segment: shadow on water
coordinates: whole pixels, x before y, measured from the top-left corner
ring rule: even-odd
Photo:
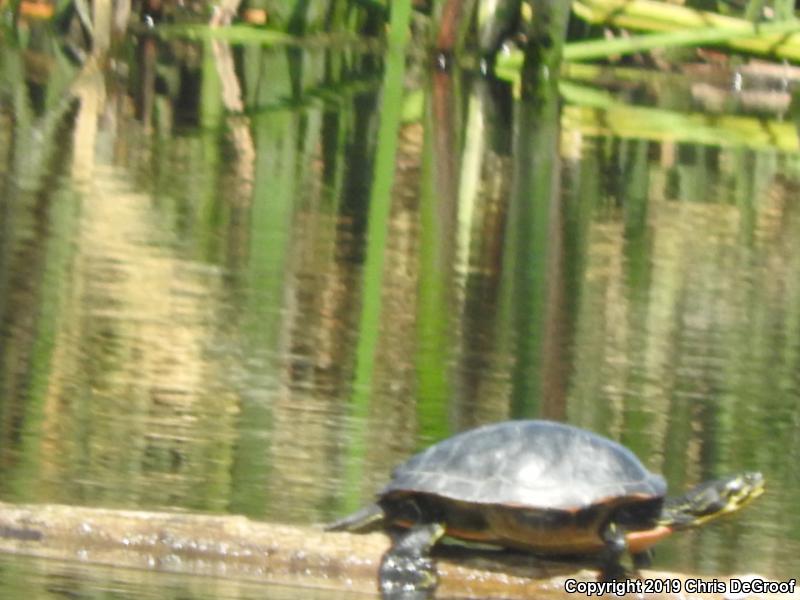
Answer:
[[[133,37],[119,59],[106,66],[73,63],[54,40],[38,34],[27,45],[0,43],[0,500],[237,513],[278,522],[324,522],[364,502],[386,479],[393,465],[419,448],[472,425],[514,417],[560,418],[621,440],[679,491],[699,481],[741,470],[762,470],[769,492],[735,519],[673,539],[659,548],[657,566],[708,574],[751,571],[787,578],[798,570],[800,515],[797,511],[800,401],[800,267],[797,192],[800,186],[796,133],[782,126],[765,137],[753,113],[723,119],[699,113],[690,79],[656,105],[652,82],[604,87],[577,76],[535,101],[515,97],[513,85],[461,72],[432,72],[416,64],[385,70],[383,56],[354,48],[283,48]],[[94,598],[118,575],[92,575],[91,569],[4,557],[0,596],[36,580],[34,597],[49,598],[51,582]],[[213,597],[250,598],[236,588]],[[153,583],[161,598],[174,583]]]

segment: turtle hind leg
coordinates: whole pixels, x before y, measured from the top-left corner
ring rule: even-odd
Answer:
[[[357,533],[364,533],[376,530],[384,524],[385,518],[385,514],[382,508],[377,504],[371,504],[353,513],[324,526],[324,530],[333,532],[342,531]]]
[[[438,582],[435,564],[430,555],[431,549],[445,533],[444,525],[438,523],[417,524],[396,539],[393,545],[383,556],[379,571],[379,586],[384,600],[424,600],[432,597]]]

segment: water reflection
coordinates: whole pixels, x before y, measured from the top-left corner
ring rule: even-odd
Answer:
[[[103,600],[111,598],[119,600],[241,600],[294,600],[298,598],[306,598],[310,600],[354,600],[365,595],[308,588],[299,589],[260,583],[209,577],[201,577],[153,571],[143,571],[84,564],[77,562],[65,562],[16,556],[0,555],[0,588],[6,598],[35,598],[43,600],[70,598],[78,598],[86,600]]]
[[[799,163],[797,153],[671,140],[645,129],[598,136],[597,123],[615,124],[596,106],[590,121],[554,96],[536,104],[512,100],[510,86],[439,73],[409,86],[413,94],[391,97],[375,56],[349,52],[233,48],[176,42],[160,48],[149,38],[136,76],[147,96],[130,95],[117,73],[91,66],[66,66],[58,52],[4,47],[0,57],[0,364],[0,499],[241,513],[282,522],[319,523],[363,503],[387,477],[392,466],[421,446],[477,423],[531,416],[565,419],[623,441],[678,491],[714,476],[748,469],[765,472],[769,493],[736,519],[670,540],[659,552],[656,565],[711,574],[750,570],[787,578],[799,567],[800,519],[794,499],[800,488],[793,466],[799,456],[800,259],[797,252]],[[387,99],[404,105],[393,185],[377,159],[393,131],[384,132]],[[385,214],[376,209],[381,184],[385,189]],[[44,77],[32,65],[51,64]]]

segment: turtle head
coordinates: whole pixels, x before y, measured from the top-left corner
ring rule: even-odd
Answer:
[[[698,526],[724,515],[737,511],[762,494],[765,484],[762,474],[758,472],[747,472],[702,483],[689,490],[684,495],[666,500],[659,523],[674,529],[684,529]]]

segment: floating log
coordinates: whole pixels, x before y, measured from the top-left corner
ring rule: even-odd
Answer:
[[[261,581],[268,583],[371,593],[376,592],[376,575],[381,555],[389,546],[389,537],[379,533],[364,535],[325,532],[318,528],[281,525],[253,521],[243,517],[113,510],[59,505],[19,505],[0,503],[0,552],[105,565]],[[566,581],[595,582],[596,572],[567,564],[539,560],[531,557],[493,552],[479,553],[455,549],[438,558],[441,596],[456,598],[579,598],[587,595],[570,593],[565,588]],[[685,593],[628,594],[630,598],[657,600],[685,598]],[[648,571],[642,574],[645,579],[686,581],[686,575]],[[691,594],[695,600],[722,600],[721,594]],[[800,593],[780,594],[785,599],[800,600]]]

